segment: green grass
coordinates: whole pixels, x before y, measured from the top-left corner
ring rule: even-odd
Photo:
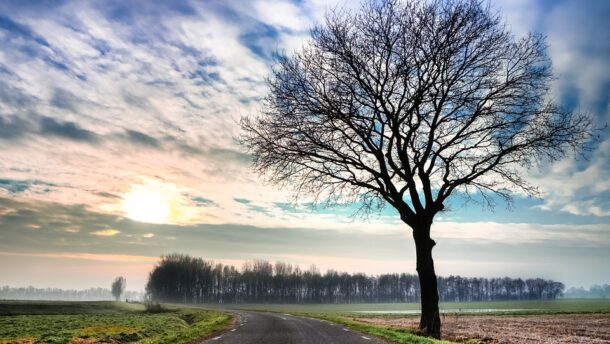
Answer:
[[[480,314],[504,314],[563,314],[586,313],[610,313],[610,299],[562,299],[560,300],[536,301],[508,301],[486,302],[446,303],[440,303],[441,313],[463,313],[475,315]],[[223,305],[223,308],[250,310],[257,310],[290,313],[305,313],[348,314],[352,316],[364,315],[368,316],[376,314],[387,316],[404,316],[410,314],[392,313],[404,311],[419,311],[421,305],[414,303],[368,303],[366,304],[251,304]],[[211,304],[210,307],[218,307]]]
[[[171,308],[164,312],[152,314],[146,312],[141,304],[128,304],[117,302],[60,302],[26,301],[0,301],[0,343],[120,343],[189,343],[219,330],[225,329],[231,326],[232,316],[222,312],[192,308]]]
[[[143,305],[139,303],[110,302],[106,301],[84,302],[54,301],[26,301],[12,300],[10,301],[0,301],[0,316],[11,315],[51,315],[102,314],[122,314],[132,312],[144,311]]]
[[[418,335],[414,329],[408,328],[401,328],[369,324],[357,321],[357,320],[338,315],[324,314],[311,314],[305,313],[301,315],[325,320],[340,324],[346,327],[359,332],[383,338],[394,343],[407,344],[434,344],[453,343],[453,342],[438,340]]]

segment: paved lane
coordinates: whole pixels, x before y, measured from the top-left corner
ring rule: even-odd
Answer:
[[[375,338],[352,331],[340,325],[318,320],[273,313],[244,311],[236,311],[240,318],[240,322],[238,326],[229,332],[202,342],[206,344],[221,344],[225,343],[238,344],[351,344],[377,344],[386,343]]]

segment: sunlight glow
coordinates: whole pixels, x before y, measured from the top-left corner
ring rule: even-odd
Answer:
[[[171,208],[171,200],[163,191],[159,186],[152,183],[141,184],[133,185],[128,193],[124,195],[122,206],[127,216],[132,219],[137,221],[149,223],[166,223],[170,220]]]
[[[218,223],[219,221],[209,214],[215,211],[212,200],[209,204],[202,205],[197,201],[202,193],[172,182],[144,176],[139,176],[129,182],[128,187],[121,192],[116,192],[122,195],[119,202],[106,203],[100,206],[101,211],[118,214],[139,222],[156,224],[185,225],[207,223]],[[151,239],[157,236],[153,233],[141,233],[140,238]]]

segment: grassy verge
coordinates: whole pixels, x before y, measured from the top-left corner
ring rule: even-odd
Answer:
[[[324,314],[317,314],[306,313],[298,315],[330,321],[341,325],[347,328],[363,333],[379,337],[395,343],[403,344],[443,344],[454,343],[447,341],[437,340],[430,338],[421,336],[417,334],[415,329],[376,325],[360,322],[356,319],[345,316]],[[480,343],[477,341],[467,343]]]
[[[101,343],[173,343],[188,343],[213,333],[230,327],[232,323],[232,316],[222,312],[190,308],[172,308],[160,313],[147,313],[142,305],[110,302],[24,302],[2,301],[0,305],[0,344],[15,343],[61,343],[78,344]]]

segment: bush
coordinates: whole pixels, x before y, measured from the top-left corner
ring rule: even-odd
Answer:
[[[146,311],[146,312],[153,313],[158,313],[166,311],[166,310],[159,302],[153,301],[145,301],[144,303]]]

